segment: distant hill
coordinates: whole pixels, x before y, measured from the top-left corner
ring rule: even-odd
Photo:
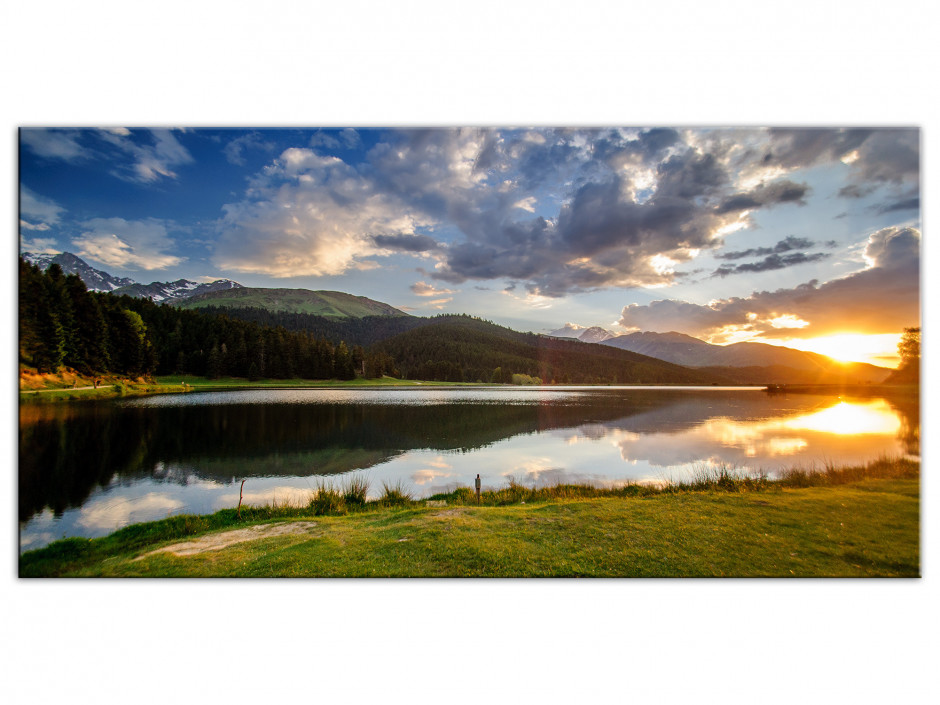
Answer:
[[[880,383],[890,375],[891,370],[864,363],[841,363],[823,355],[762,343],[738,343],[725,346],[713,345],[699,339],[679,333],[638,332],[603,340],[602,345],[628,350],[678,364],[698,368],[709,368],[720,375],[729,372],[718,368],[752,368],[746,377],[756,376],[770,382],[766,375],[804,381],[840,377],[844,375],[865,382]]]
[[[368,316],[408,316],[408,314],[387,304],[364,297],[333,291],[312,291],[303,289],[240,287],[226,290],[202,293],[191,296],[177,304],[183,308],[190,309],[210,307],[217,308],[256,308],[272,311],[309,314],[333,318],[360,318]]]
[[[422,326],[392,337],[373,346],[373,350],[387,353],[393,358],[402,376],[413,379],[436,379],[446,381],[485,381],[510,382],[513,373],[538,377],[547,383],[617,383],[718,384],[731,382],[728,378],[709,372],[690,369],[628,351],[553,337],[519,332],[468,316],[439,316]]]

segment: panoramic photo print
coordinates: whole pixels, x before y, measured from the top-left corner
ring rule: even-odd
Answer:
[[[19,576],[28,577],[920,577],[921,132],[916,126],[654,127],[21,127],[19,131],[19,455],[18,484]]]

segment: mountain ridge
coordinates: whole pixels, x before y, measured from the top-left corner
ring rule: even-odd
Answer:
[[[195,309],[207,307],[226,308],[261,308],[272,311],[318,315],[330,318],[360,318],[368,316],[407,316],[410,315],[388,304],[365,297],[338,291],[252,287],[238,287],[240,288],[200,293],[189,297],[177,304],[184,309]]]
[[[158,303],[177,301],[195,295],[224,289],[241,288],[241,284],[228,279],[221,279],[206,283],[200,283],[182,278],[172,282],[154,282],[143,284],[127,277],[116,277],[104,271],[93,268],[78,256],[68,252],[51,255],[38,253],[24,252],[21,257],[45,271],[53,264],[58,264],[66,275],[77,274],[82,280],[90,291],[128,295],[137,298],[149,298]]]

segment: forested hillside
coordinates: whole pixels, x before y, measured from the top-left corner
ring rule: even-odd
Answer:
[[[339,320],[299,313],[274,313],[256,309],[238,310],[248,321],[214,310],[190,310],[124,295],[89,292],[78,275],[65,275],[55,263],[46,272],[20,259],[20,362],[47,373],[66,366],[86,374],[117,373],[131,376],[181,374],[210,377],[345,379],[391,375],[409,379],[460,382],[530,383],[672,383],[705,384],[730,381],[721,375],[687,368],[615,348],[518,332],[466,315],[443,315],[432,318],[377,316]]]
[[[549,383],[674,383],[705,384],[728,381],[713,374],[699,372],[634,353],[607,347],[514,331],[470,316],[438,316],[426,325],[374,345],[373,350],[386,353],[393,358],[403,378],[451,381],[514,382],[513,375],[523,375]]]
[[[356,318],[338,318],[306,313],[272,310],[259,307],[225,307],[205,306],[197,310],[208,315],[224,315],[237,319],[271,327],[282,327],[286,330],[296,332],[307,332],[319,337],[326,338],[335,344],[343,340],[349,345],[369,346],[403,332],[427,325],[437,319],[408,316],[395,316],[379,315]]]

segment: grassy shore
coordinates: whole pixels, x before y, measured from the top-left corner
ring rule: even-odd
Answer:
[[[297,378],[289,379],[270,379],[248,380],[244,378],[222,377],[215,379],[190,376],[161,376],[156,378],[157,384],[173,386],[185,386],[198,390],[232,389],[239,388],[328,388],[341,387],[360,388],[400,386],[408,387],[423,386],[452,387],[479,386],[492,386],[479,383],[468,383],[404,380],[386,376],[379,378],[358,378],[351,380],[313,380]]]
[[[612,489],[573,485],[536,489],[516,484],[483,493],[479,504],[469,487],[415,502],[402,487],[384,487],[380,498],[368,501],[365,482],[355,477],[339,486],[321,485],[304,506],[241,507],[205,516],[180,516],[130,526],[101,539],[65,539],[20,556],[20,576],[279,577],[543,577],[570,576],[649,577],[919,577],[919,462],[886,459],[862,467],[825,469],[819,472],[793,471],[774,481],[725,468],[705,469],[689,483],[659,487],[635,485]]]
[[[446,387],[491,386],[478,383],[462,383],[402,380],[386,376],[381,378],[345,380],[272,379],[248,380],[244,378],[224,377],[213,379],[202,377],[178,375],[131,379],[107,375],[97,377],[99,385],[95,388],[93,378],[71,373],[59,373],[50,375],[31,374],[26,385],[21,374],[20,402],[57,402],[73,400],[98,399],[155,394],[182,393],[197,391],[217,391],[238,389],[333,388],[420,387]]]

